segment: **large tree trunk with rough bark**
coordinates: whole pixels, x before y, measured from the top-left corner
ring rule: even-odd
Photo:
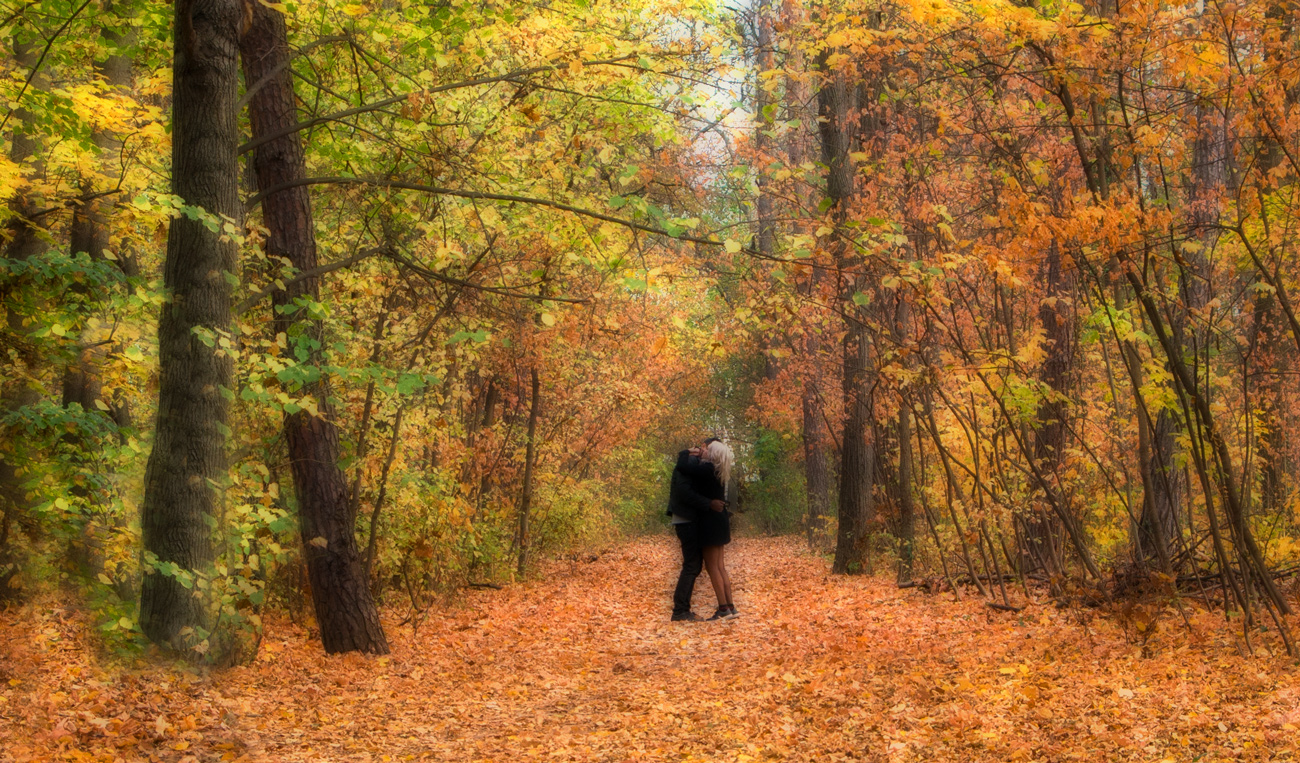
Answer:
[[[185,574],[204,570],[212,561],[211,522],[215,520],[227,469],[225,447],[228,413],[226,396],[232,380],[232,359],[212,340],[214,333],[228,330],[231,320],[231,287],[226,277],[236,269],[236,243],[184,214],[170,223],[164,273],[168,299],[161,309],[159,329],[159,396],[154,445],[146,470],[142,525],[145,551],[167,567],[154,566],[143,581],[140,618],[141,629],[153,642],[179,649],[188,643],[189,630],[209,624],[204,603]],[[238,45],[244,7],[238,0],[176,0],[174,26],[172,190],[188,205],[238,221],[243,217],[238,197],[237,128]]]
[[[339,465],[339,433],[329,401],[328,379],[321,375],[302,389],[316,400],[317,413],[304,410],[285,414],[283,424],[299,511],[299,524],[316,616],[325,650],[329,653],[359,651],[384,655],[389,651],[358,548],[349,502],[347,480]],[[285,18],[283,14],[263,4],[251,4],[251,23],[241,45],[245,82],[250,92],[249,113],[253,140],[283,131],[297,122]],[[268,233],[266,249],[272,263],[284,257],[301,273],[318,267],[317,251],[309,193],[305,185],[271,193],[262,200],[263,221]],[[259,190],[263,191],[306,178],[304,155],[299,135],[295,132],[258,146],[253,164]],[[305,318],[307,310],[276,310],[275,327],[293,342],[312,342],[316,348],[324,347],[322,322]],[[319,278],[311,277],[294,281],[272,296],[276,307],[290,306],[300,298],[319,299]],[[323,360],[320,348],[311,351],[306,362],[319,366]]]
[[[839,300],[846,317],[841,349],[843,363],[842,390],[845,411],[842,434],[837,536],[833,567],[836,573],[861,572],[866,567],[864,540],[869,522],[875,517],[872,489],[875,466],[870,387],[869,338],[861,308],[853,299],[863,284],[861,263],[855,262],[853,248],[845,240],[844,224],[854,189],[854,167],[850,156],[851,136],[850,124],[852,91],[848,86],[842,73],[827,71],[826,62],[830,55],[827,51],[819,57],[818,69],[823,72],[823,82],[818,92],[819,130],[822,162],[826,168],[826,193],[835,230],[827,247],[834,253]]]

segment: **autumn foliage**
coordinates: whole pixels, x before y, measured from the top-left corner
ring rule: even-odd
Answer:
[[[311,759],[320,755],[500,759],[1068,759],[1076,756],[1175,759],[1282,756],[1298,720],[1283,654],[1294,660],[1300,527],[1296,192],[1300,171],[1300,44],[1295,7],[1283,2],[824,0],[559,0],[550,3],[177,0],[173,3],[36,0],[3,7],[0,304],[0,560],[4,758]],[[672,454],[708,434],[727,438],[739,456],[732,486],[747,617],[724,628],[687,632],[663,622],[673,557],[660,535]]]

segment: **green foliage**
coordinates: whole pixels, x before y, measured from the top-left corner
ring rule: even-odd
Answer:
[[[799,438],[764,428],[759,430],[757,438],[750,448],[739,482],[741,503],[747,524],[767,534],[793,533],[801,530],[807,504]]]
[[[672,461],[664,458],[651,443],[639,443],[617,449],[612,455],[608,464],[609,476],[605,483],[609,492],[606,500],[611,508],[615,527],[622,532],[634,535],[661,531],[664,520],[664,513],[667,503]]]
[[[205,662],[224,663],[252,655],[271,594],[291,604],[306,591],[281,424],[286,414],[332,415],[337,429],[363,551],[373,544],[372,583],[383,600],[417,607],[468,582],[508,578],[515,567],[530,368],[540,369],[543,394],[529,550],[557,554],[661,526],[667,488],[662,432],[679,431],[698,409],[676,403],[698,393],[679,381],[705,378],[695,350],[726,354],[708,331],[713,293],[686,249],[607,220],[612,212],[674,235],[708,235],[714,217],[743,218],[735,208],[710,215],[699,195],[689,130],[717,121],[720,111],[699,77],[730,49],[710,3],[639,0],[614,6],[572,1],[533,7],[305,2],[287,5],[302,107],[321,122],[303,135],[311,175],[378,182],[312,188],[320,263],[363,257],[321,279],[319,296],[272,308],[269,293],[302,276],[269,248],[256,210],[244,221],[224,219],[186,203],[171,191],[168,165],[172,9],[138,2],[99,7],[46,0],[20,9],[0,27],[44,50],[39,78],[18,64],[3,86],[13,128],[41,149],[22,163],[0,158],[0,179],[14,231],[30,224],[42,251],[0,257],[4,368],[0,368],[0,456],[16,470],[23,500],[0,506],[8,532],[0,557],[20,560],[27,580],[49,567],[81,583],[110,648],[126,653],[141,643],[135,603],[142,574],[169,575],[206,603],[212,628],[185,634]],[[235,364],[225,437],[230,471],[210,486],[222,495],[212,529],[214,563],[196,571],[141,556],[138,514],[155,410],[157,314],[168,305],[160,273],[168,222],[194,219],[238,245],[239,265],[222,274],[238,303],[231,325],[197,328],[192,339]],[[79,367],[100,387],[94,401],[62,406],[59,387]],[[75,212],[97,229],[101,252],[69,254]],[[104,63],[109,55],[126,55],[135,70],[131,84],[107,82]],[[327,115],[404,93],[387,106],[341,119]],[[328,407],[308,391],[321,381],[329,387]],[[303,320],[281,334],[277,316]],[[501,193],[499,201],[467,197],[463,193]],[[556,201],[591,214],[555,209]]]

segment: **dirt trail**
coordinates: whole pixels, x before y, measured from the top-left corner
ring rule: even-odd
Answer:
[[[993,612],[974,599],[899,590],[883,579],[830,577],[823,561],[803,553],[796,539],[741,539],[730,548],[741,618],[721,623],[668,623],[676,550],[668,537],[633,542],[591,561],[551,563],[540,580],[498,591],[473,591],[462,605],[438,612],[417,632],[386,622],[394,652],[389,658],[325,657],[300,629],[274,622],[254,665],[198,676],[151,664],[126,672],[97,662],[76,616],[30,609],[0,614],[0,761],[48,760],[493,761],[725,761],[1296,760],[1300,721],[1300,674],[1294,664],[1266,657],[1241,658],[1213,616],[1201,618],[1194,636],[1171,623],[1148,644],[1149,659],[1110,622],[1037,605],[1017,614]],[[696,590],[698,612],[712,611],[713,595],[703,577]]]

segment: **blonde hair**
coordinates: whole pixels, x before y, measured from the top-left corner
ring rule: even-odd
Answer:
[[[732,468],[734,464],[734,456],[731,448],[719,440],[715,440],[706,446],[708,460],[714,465],[715,475],[724,488],[728,485]]]

